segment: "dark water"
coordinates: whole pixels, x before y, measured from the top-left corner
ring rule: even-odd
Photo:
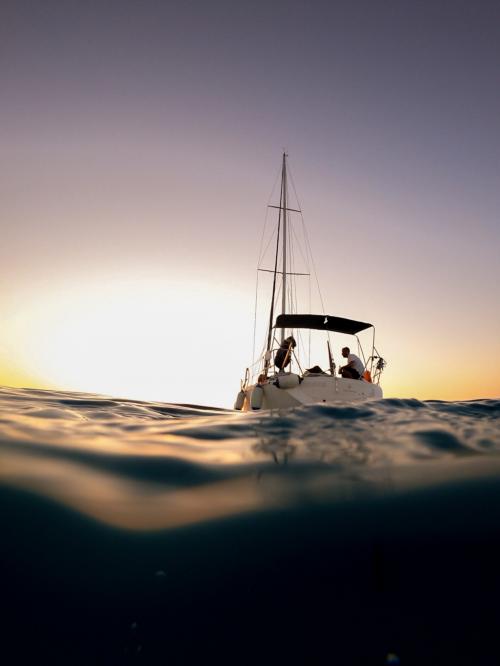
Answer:
[[[313,406],[277,414],[237,414],[215,409],[105,398],[95,395],[0,388],[1,597],[3,610],[0,651],[5,663],[168,664],[468,664],[478,666],[500,662],[500,400],[482,400],[456,403],[390,400],[359,406]]]

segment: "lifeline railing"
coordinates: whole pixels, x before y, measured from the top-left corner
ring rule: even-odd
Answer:
[[[279,373],[279,369],[274,366],[274,358],[280,347],[277,346],[267,351],[246,369],[245,378],[241,383],[243,389],[251,383],[255,383]],[[358,338],[358,351],[361,355],[365,370],[370,373],[371,383],[379,384],[381,375],[387,363],[379,354],[376,348],[372,346],[372,354],[366,360]],[[331,376],[335,376],[336,366],[331,351],[330,342],[328,339],[327,346],[329,369]],[[297,365],[301,375],[305,374],[294,350],[290,345],[284,363],[285,364],[290,354]],[[267,372],[264,371],[267,363]]]

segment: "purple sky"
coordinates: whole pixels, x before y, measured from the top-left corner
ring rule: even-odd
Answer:
[[[4,331],[38,327],[32,304],[56,298],[62,287],[69,298],[92,282],[156,280],[167,297],[172,285],[189,300],[199,285],[209,286],[218,316],[240,309],[244,329],[253,326],[253,290],[258,247],[267,202],[285,146],[300,197],[328,310],[337,314],[376,321],[381,344],[392,361],[386,374],[390,393],[440,398],[477,397],[500,394],[500,4],[491,2],[242,2],[28,2],[3,0],[0,11],[0,69],[1,79],[0,158],[0,304],[6,314]],[[18,382],[39,361],[14,348],[0,332],[0,383]],[[251,354],[251,330],[238,335],[243,348],[209,402],[228,405]],[[189,396],[166,384],[164,400],[189,400]],[[54,386],[49,363],[37,380]],[[137,396],[162,398],[142,382]],[[67,388],[93,389],[68,379]],[[111,389],[96,376],[96,391]],[[209,326],[217,341],[217,325],[226,328],[224,321]],[[467,374],[455,370],[467,363]]]

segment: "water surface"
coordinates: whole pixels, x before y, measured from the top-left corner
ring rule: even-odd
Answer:
[[[401,664],[498,664],[500,520],[500,400],[445,402],[390,399],[357,406],[312,406],[268,414],[242,414],[213,408],[138,401],[77,393],[0,388],[1,557],[6,606],[10,609],[4,629],[9,651],[18,662],[62,658],[75,663],[198,663],[202,660],[237,663],[386,664],[397,657]]]

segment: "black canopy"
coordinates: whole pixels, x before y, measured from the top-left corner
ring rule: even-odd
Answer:
[[[294,329],[298,328],[315,329],[354,335],[372,326],[372,324],[343,318],[326,315],[296,314],[286,314],[277,316],[275,328],[283,328]]]

